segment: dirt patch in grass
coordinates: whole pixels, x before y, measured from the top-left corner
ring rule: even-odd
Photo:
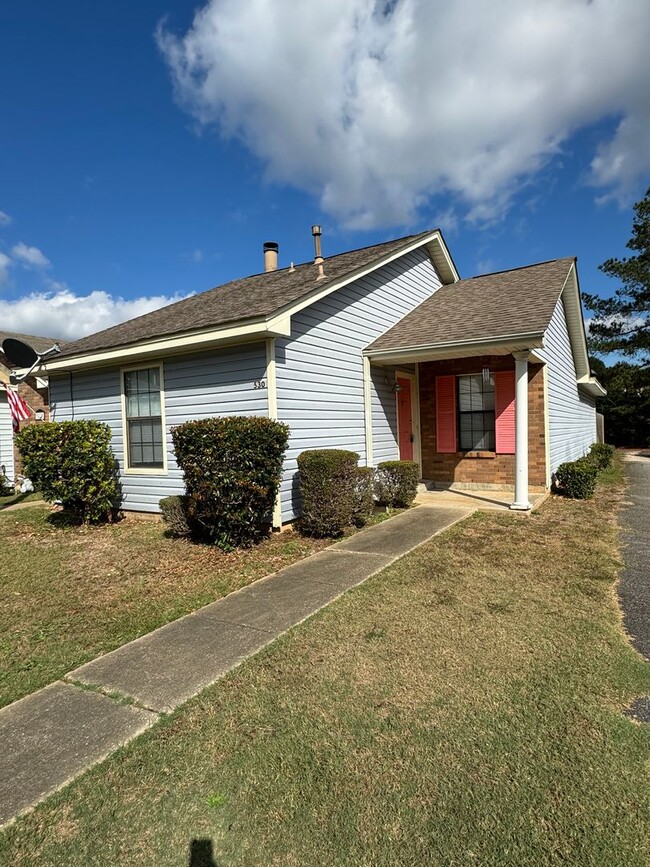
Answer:
[[[579,502],[553,498],[528,519],[496,513],[475,515],[406,557],[291,632],[81,780],[8,829],[0,839],[0,857],[13,865],[188,864],[193,839],[209,839],[218,865],[437,865],[441,867],[573,865],[643,867],[648,861],[650,789],[646,772],[650,730],[623,717],[620,711],[638,694],[650,692],[650,672],[623,636],[614,590],[619,561],[615,515],[621,489],[608,483],[593,501]]]
[[[4,705],[62,676],[71,668],[319,550],[328,544],[327,540],[306,539],[292,531],[274,535],[255,548],[230,553],[166,537],[163,524],[130,518],[113,525],[90,527],[66,527],[50,522],[51,511],[42,507],[0,514],[0,542],[4,554],[0,560],[0,705]]]

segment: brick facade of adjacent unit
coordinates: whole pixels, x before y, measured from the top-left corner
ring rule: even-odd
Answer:
[[[20,430],[31,424],[38,423],[32,414],[39,410],[43,410],[44,414],[44,422],[49,420],[48,389],[37,389],[35,380],[31,376],[28,380],[21,382],[18,386],[18,393],[23,399],[31,411],[30,418],[20,423]],[[22,475],[22,460],[19,451],[14,443],[15,476]]]
[[[514,486],[515,476],[515,454],[497,454],[490,452],[472,452],[438,453],[436,449],[435,394],[435,377],[439,375],[460,375],[481,373],[482,368],[487,367],[493,371],[514,370],[514,359],[510,356],[494,356],[420,363],[419,370],[421,445],[423,478],[442,485],[454,483],[491,486]],[[529,364],[529,483],[531,487],[546,487],[546,462],[543,365]]]

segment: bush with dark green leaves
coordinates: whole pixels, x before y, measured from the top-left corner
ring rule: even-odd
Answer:
[[[109,426],[96,420],[80,420],[76,421],[52,422],[27,426],[16,435],[16,442],[22,457],[24,473],[48,502],[60,501],[65,509],[74,519],[84,523],[100,521],[110,517],[114,508],[118,507],[120,493],[117,463],[110,447],[111,433]]]
[[[603,470],[608,468],[612,462],[615,450],[613,446],[605,443],[593,443],[587,457],[595,463],[599,470]]]
[[[0,496],[9,496],[15,493],[14,487],[10,484],[6,476],[2,470],[0,470]]]
[[[595,491],[598,473],[598,468],[595,462],[586,456],[575,461],[561,464],[556,470],[556,483],[559,488],[560,493],[570,498],[579,499],[587,499],[592,497]]]
[[[369,521],[373,514],[375,502],[374,497],[374,472],[373,467],[357,467],[357,474],[355,482],[354,493],[355,500],[354,503],[353,522],[355,526],[362,527]]]
[[[169,496],[161,499],[159,503],[164,523],[168,526],[172,535],[178,537],[186,537],[190,535],[190,530],[187,515],[187,497],[183,495]]]
[[[327,449],[317,449],[302,452],[297,458],[302,506],[302,512],[300,526],[303,532],[316,536],[337,536],[353,523],[355,516],[355,509],[358,502],[356,492],[358,477],[358,454],[347,450]]]
[[[185,509],[190,533],[193,539],[215,545],[225,550],[250,545],[260,540],[267,532],[280,482],[284,457],[288,443],[289,429],[285,424],[260,416],[231,416],[188,421],[171,429],[177,463],[182,469],[186,487]]]
[[[416,496],[420,473],[419,465],[413,461],[387,461],[378,464],[375,474],[375,495],[379,503],[391,507],[407,507],[412,504]]]

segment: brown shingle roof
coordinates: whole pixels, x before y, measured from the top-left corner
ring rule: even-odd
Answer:
[[[58,358],[115,348],[151,339],[268,317],[313,291],[368,265],[378,259],[396,252],[420,238],[428,236],[432,232],[424,232],[380,244],[347,252],[327,258],[324,263],[325,278],[316,283],[317,270],[312,262],[299,265],[292,271],[287,268],[238,279],[182,300],[68,344]]]
[[[564,258],[534,265],[462,280],[442,287],[371,344],[369,350],[399,350],[411,347],[429,346],[494,338],[526,333],[542,332],[547,328],[574,259]]]

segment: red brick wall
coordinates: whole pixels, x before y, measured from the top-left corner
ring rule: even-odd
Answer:
[[[48,389],[36,389],[35,379],[31,378],[18,384],[18,392],[32,412],[29,419],[21,422],[20,427],[22,429],[28,425],[34,423],[38,424],[34,417],[33,412],[41,409],[45,412],[44,422],[49,420]],[[14,445],[15,475],[22,474],[22,462],[20,454],[15,444]]]
[[[423,478],[439,483],[448,484],[455,482],[494,485],[514,485],[514,455],[482,452],[437,453],[436,448],[435,400],[435,376],[448,374],[460,375],[480,372],[484,366],[494,371],[514,369],[514,359],[510,356],[468,358],[436,362],[428,362],[419,364],[421,440]],[[542,365],[529,364],[529,482],[531,486],[546,486],[545,428],[544,419],[544,387]]]

